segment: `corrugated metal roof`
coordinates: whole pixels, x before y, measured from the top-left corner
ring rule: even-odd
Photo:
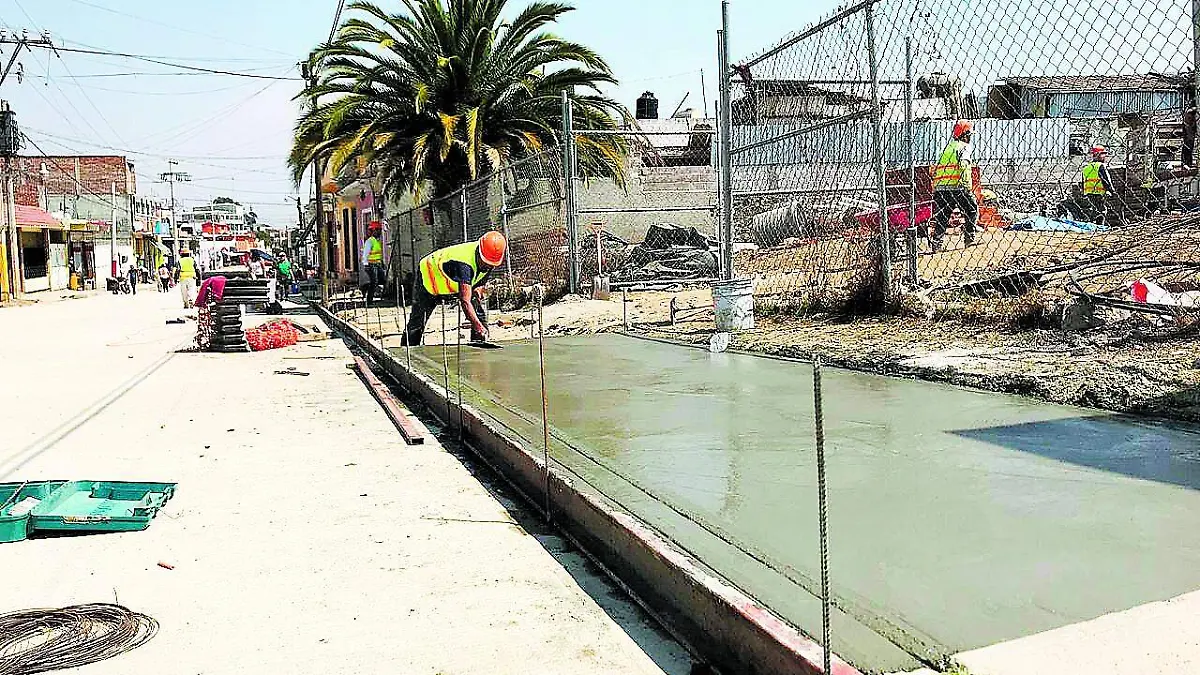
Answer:
[[[1181,88],[1180,79],[1169,76],[1147,75],[1087,76],[1055,76],[1009,77],[1004,79],[1005,83],[1049,92],[1053,91],[1076,92],[1129,91],[1169,91]]]

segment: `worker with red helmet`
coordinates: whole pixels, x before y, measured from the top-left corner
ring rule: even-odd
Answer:
[[[1101,223],[1105,220],[1107,208],[1107,196],[1113,192],[1112,184],[1107,166],[1108,154],[1107,150],[1104,146],[1096,145],[1091,149],[1092,161],[1084,165],[1082,172],[1082,192],[1089,206],[1090,216],[1094,222]]]
[[[934,169],[933,180],[934,214],[934,230],[930,244],[934,252],[940,251],[953,213],[957,208],[964,218],[962,230],[965,244],[969,246],[974,244],[978,217],[978,204],[972,189],[971,146],[972,123],[960,119],[954,126],[951,140],[941,155]]]
[[[434,309],[443,299],[456,298],[463,313],[471,324],[471,342],[482,342],[488,340],[488,330],[483,319],[485,312],[482,302],[482,287],[492,271],[502,264],[507,251],[507,241],[501,232],[490,231],[476,241],[471,241],[437,250],[423,258],[419,264],[419,278],[415,280],[411,313],[409,317],[403,344],[410,345],[421,345],[426,324]]]
[[[384,262],[383,246],[381,241],[382,225],[379,221],[372,221],[368,226],[368,238],[364,241],[361,256],[361,263],[366,275],[366,283],[364,287],[367,305],[372,303],[376,292],[386,284],[386,278],[387,274]]]

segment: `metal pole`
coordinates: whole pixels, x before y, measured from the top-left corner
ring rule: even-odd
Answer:
[[[4,173],[3,180],[4,204],[3,213],[6,223],[5,229],[8,260],[10,299],[14,299],[23,292],[23,267],[20,255],[19,233],[15,216],[15,190],[11,167],[11,158],[7,157],[4,160]],[[3,106],[7,110],[8,103],[4,101]]]
[[[831,673],[831,643],[828,541],[828,518],[827,487],[823,416],[822,361],[820,355],[815,355],[813,364],[816,461],[818,474],[819,530],[822,620],[823,673]]]
[[[892,296],[891,257],[891,230],[887,215],[886,176],[882,129],[882,107],[879,88],[879,56],[876,46],[874,5],[866,7],[867,40],[870,63],[872,111],[872,129],[877,185],[877,195],[879,202],[880,232],[879,252],[884,296],[890,300]]]
[[[169,168],[168,179],[169,184],[171,205],[170,209],[173,241],[172,248],[172,252],[174,263],[178,265],[180,245],[179,244],[179,237],[178,220],[176,212],[176,204],[174,192],[175,172],[175,167],[178,163],[174,160],[168,159]]]
[[[467,197],[467,190],[465,186],[460,194],[460,205],[462,220],[463,240],[464,244],[469,239],[468,230]]]
[[[575,177],[576,173],[573,122],[573,110],[568,92],[564,89],[561,95],[562,105],[564,198],[566,234],[568,247],[568,292],[573,294],[578,292],[579,288],[577,208],[575,197]]]
[[[1193,105],[1196,106],[1200,105],[1200,0],[1192,0],[1192,24],[1193,46]]]
[[[548,403],[546,377],[543,320],[543,291],[539,288],[538,304],[537,309],[538,315],[537,319],[539,348],[539,371],[540,377],[543,429],[544,492],[544,512],[547,523],[551,521],[550,469],[549,448],[550,438],[548,416]]]
[[[501,173],[501,190],[501,219],[502,233],[507,241],[509,240],[508,213],[507,198],[503,173]],[[512,270],[511,255],[505,255],[505,263],[507,284],[511,292],[514,288],[514,280]]]
[[[719,34],[720,113],[718,118],[720,175],[719,181],[721,193],[718,200],[721,208],[720,236],[722,261],[721,262],[721,277],[725,280],[733,279],[733,211],[732,196],[731,95],[729,41],[729,0],[722,0],[722,28]]]
[[[705,75],[704,69],[700,69],[702,107],[703,116],[707,116],[708,112],[707,105],[707,99]]]
[[[459,416],[458,433],[458,437],[460,441],[464,439],[464,415],[462,405],[462,365],[461,361],[462,349],[462,331],[461,326],[463,314],[461,301],[456,303],[457,308],[456,329],[456,377],[457,401]]]
[[[110,185],[111,228],[110,231],[110,241],[111,275],[115,282],[118,277],[117,237],[117,217],[116,194],[116,186],[114,181]]]
[[[914,67],[911,36],[905,36],[906,79],[905,92],[905,116],[908,171],[908,220],[909,226],[906,232],[907,264],[907,278],[909,283],[915,286],[918,280],[918,253],[916,232],[915,153],[915,130],[913,118],[914,74]]]

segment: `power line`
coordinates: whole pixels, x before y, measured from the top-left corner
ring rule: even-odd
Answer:
[[[110,195],[106,195],[98,193],[76,178],[74,174],[74,170],[68,170],[60,164],[50,155],[41,148],[36,141],[23,132],[21,132],[21,136],[27,141],[41,154],[41,158],[47,160],[58,169],[60,173],[70,178],[76,185],[100,200],[104,204],[112,208],[120,209],[125,208],[114,204],[110,199]]]
[[[210,74],[248,78],[281,81],[302,81],[302,78],[294,77],[265,75],[243,71],[233,71],[172,62],[149,56],[105,50],[68,47],[58,47],[57,51],[90,55],[112,56],[138,60],[168,67]]]
[[[223,36],[211,34],[163,22],[143,16],[129,13],[103,6],[84,0],[68,0],[71,2],[114,14],[183,32],[218,40],[236,45],[284,55],[292,57],[285,52],[258,45],[243,43]]]
[[[345,0],[340,0],[336,11],[327,42],[331,43],[335,35],[340,22],[341,16],[344,10],[345,4]]]

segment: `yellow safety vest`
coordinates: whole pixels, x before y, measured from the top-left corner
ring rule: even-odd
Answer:
[[[179,280],[185,280],[197,277],[195,260],[190,257],[181,257],[178,263],[179,265]]]
[[[456,295],[459,290],[459,284],[447,277],[443,269],[443,264],[450,261],[457,261],[467,264],[473,272],[473,279],[471,285],[475,286],[487,276],[487,272],[479,272],[477,261],[478,242],[467,242],[435,251],[422,259],[420,264],[424,288],[433,296]]]
[[[960,159],[960,154],[968,145],[963,141],[953,140],[946,148],[941,155],[937,164],[934,169],[933,186],[934,190],[959,189],[970,189],[971,185],[970,167],[964,167]]]
[[[1101,167],[1103,166],[1101,162],[1091,162],[1083,166],[1083,193],[1086,195],[1098,195],[1102,196],[1107,194],[1101,175]]]
[[[382,245],[380,240],[374,237],[369,237],[365,243],[368,248],[367,258],[368,264],[381,264],[383,261],[383,256]]]

